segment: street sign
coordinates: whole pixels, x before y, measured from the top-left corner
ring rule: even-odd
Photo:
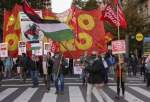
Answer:
[[[112,41],[112,53],[115,54],[121,54],[126,52],[126,49],[125,40],[115,40],[117,41]]]
[[[136,36],[136,40],[138,41],[142,41],[144,37],[142,33],[137,33]]]

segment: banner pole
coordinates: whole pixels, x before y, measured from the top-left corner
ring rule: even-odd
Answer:
[[[117,24],[118,22],[117,26],[117,30],[118,40],[120,40],[120,31],[119,27],[120,25],[119,18],[118,5],[117,3]],[[120,59],[121,61],[121,56],[122,55],[118,54],[118,60],[119,72],[120,78],[119,76],[119,81],[120,85],[119,83],[119,89],[121,85],[121,66]]]

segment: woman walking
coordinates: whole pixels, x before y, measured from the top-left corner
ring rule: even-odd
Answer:
[[[116,98],[119,99],[120,97],[120,87],[122,90],[122,94],[124,98],[125,96],[125,88],[126,74],[126,65],[124,61],[124,57],[122,55],[121,57],[120,55],[119,60],[116,66],[115,73],[116,73],[115,76],[116,81],[117,85],[117,94]]]

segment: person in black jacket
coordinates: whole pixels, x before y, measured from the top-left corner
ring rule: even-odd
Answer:
[[[29,62],[30,64],[30,73],[32,80],[33,86],[31,87],[35,88],[33,87],[38,87],[39,82],[38,81],[38,61],[36,56],[34,55],[32,55],[32,60],[31,58]]]
[[[104,98],[104,97],[101,91],[102,91],[102,87],[104,84],[105,79],[104,75],[105,77],[103,70],[104,72],[104,66],[102,60],[99,59],[97,53],[98,52],[93,51],[91,56],[87,57],[87,62],[86,60],[87,66],[85,68],[89,74],[88,78],[87,91],[87,95],[86,99],[87,101],[85,102],[92,102],[91,97],[93,87],[97,87],[96,88],[99,92],[102,97]]]
[[[52,77],[52,72],[53,64],[53,60],[51,56],[51,53],[48,53],[47,57],[45,56],[43,56],[43,66],[44,80],[45,84],[48,91],[50,90]]]
[[[2,83],[1,83],[3,75],[4,69],[4,65],[2,60],[1,59],[0,57],[0,87]]]

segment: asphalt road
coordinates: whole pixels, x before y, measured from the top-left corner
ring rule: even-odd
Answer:
[[[3,83],[1,87],[0,88],[0,102],[87,102],[85,101],[86,97],[86,87],[82,85],[81,81],[79,77],[69,77],[65,78],[65,90],[64,94],[55,95],[55,88],[53,84],[50,91],[47,91],[44,84],[42,79],[39,80],[40,84],[39,87],[35,88],[30,87],[32,86],[32,84],[31,79],[28,79],[26,83],[22,83],[19,79],[9,79],[3,80]],[[100,96],[98,91],[97,91],[94,87],[92,97],[92,102],[150,102],[150,88],[147,88],[141,77],[131,77],[133,78],[128,78],[128,82],[126,83],[126,87],[125,98],[120,98],[119,100],[115,98],[116,94],[116,85],[112,78],[109,78],[109,84],[103,88],[103,91],[104,99]]]

